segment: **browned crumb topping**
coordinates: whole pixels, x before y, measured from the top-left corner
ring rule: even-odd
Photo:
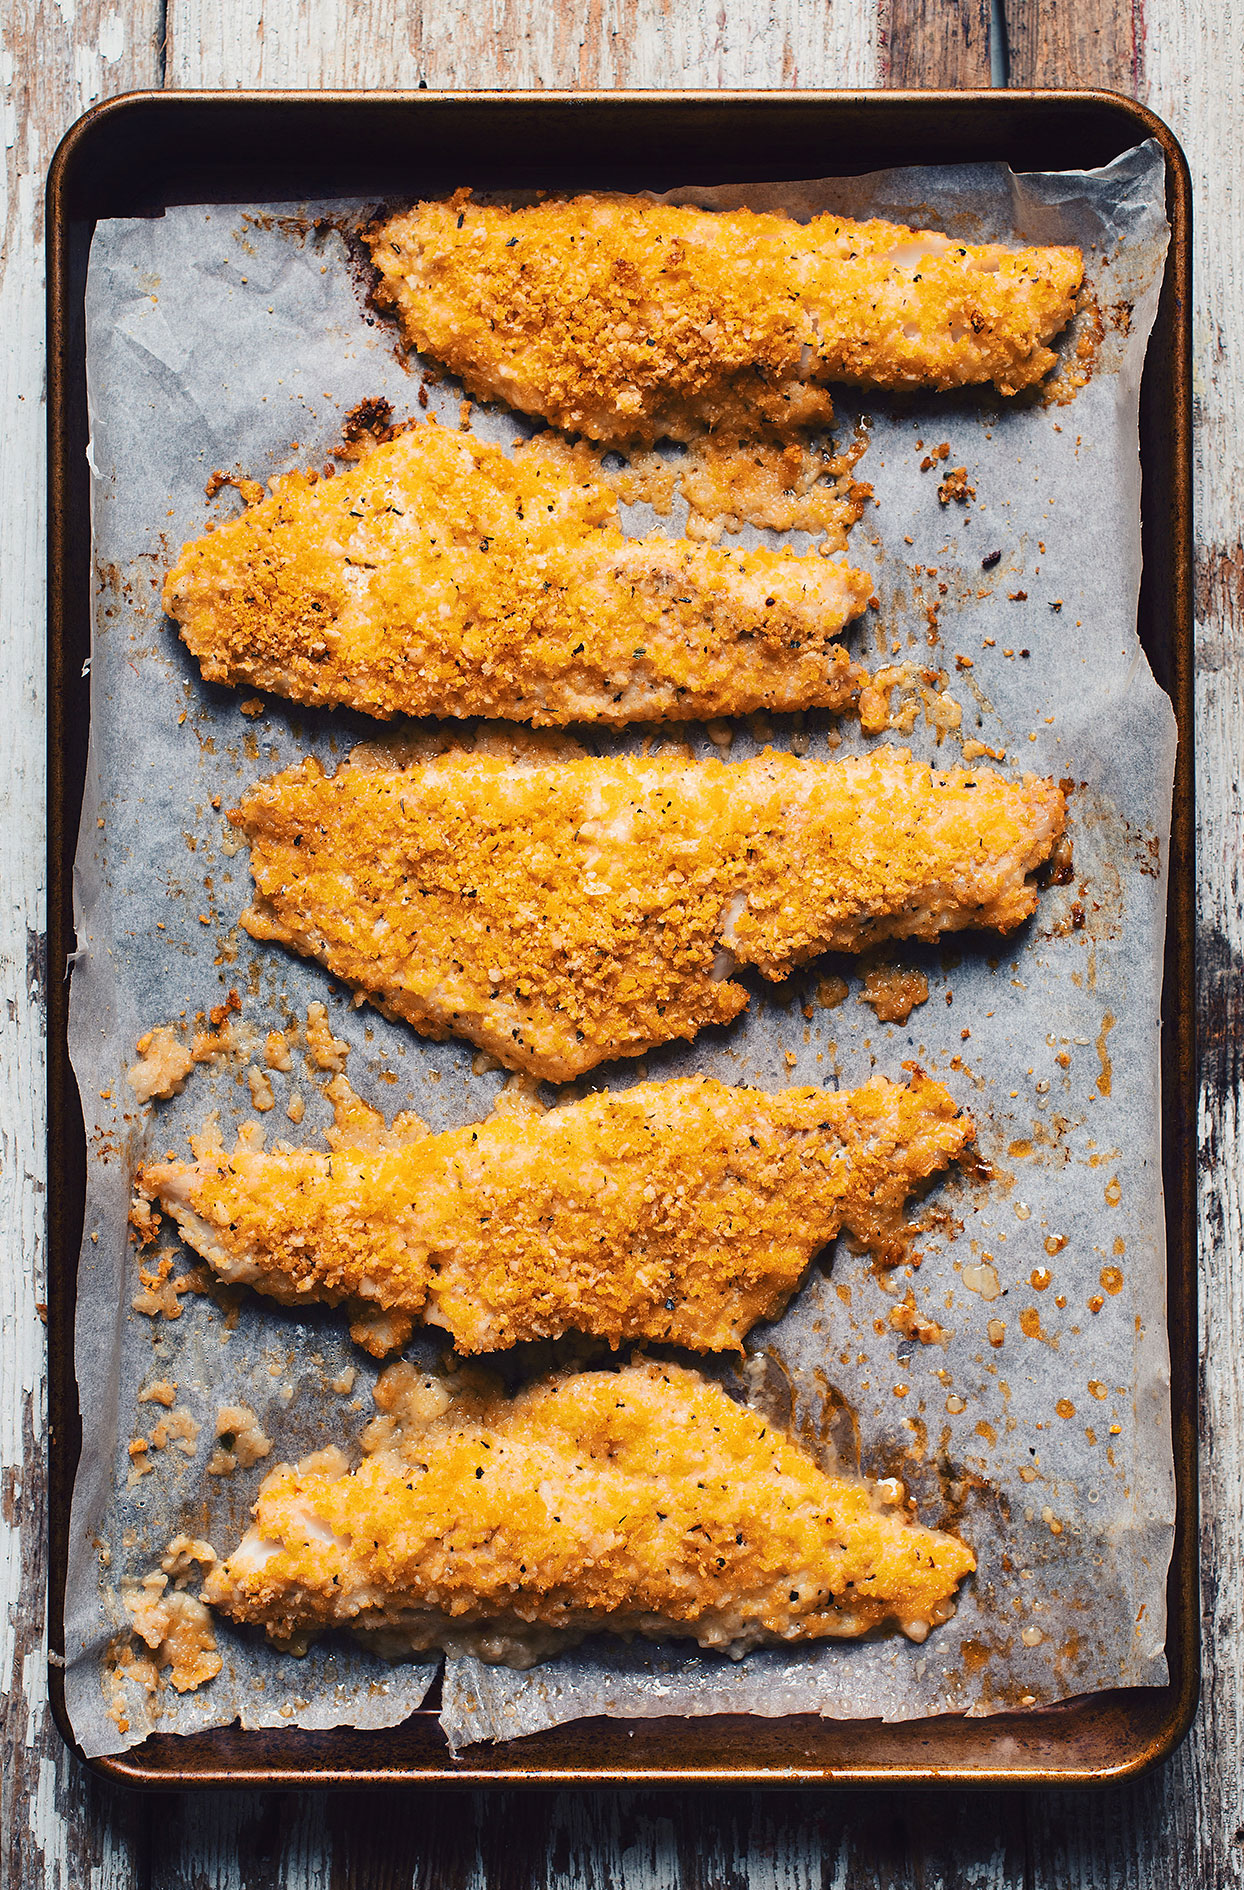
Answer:
[[[744,551],[661,537],[627,539],[618,523],[617,502],[589,450],[539,438],[512,454],[429,423],[401,432],[329,483],[294,473],[274,481],[272,495],[184,549],[165,584],[164,603],[209,680],[263,687],[308,703],[349,705],[375,715],[491,716],[546,725],[592,720],[616,723],[841,704],[849,664],[834,641],[872,596],[871,577],[827,558],[762,548]],[[839,492],[844,474],[824,489],[811,480],[789,505],[822,512],[837,545],[858,500]]]
[[[889,937],[937,938],[943,930],[980,925],[1006,931],[1028,918],[1039,896],[1032,878],[1064,826],[1064,797],[1056,782],[930,767],[895,749],[828,764],[771,752],[743,764],[632,757],[547,763],[506,756],[495,739],[492,752],[456,752],[407,765],[362,751],[327,777],[314,759],[257,786],[230,819],[248,834],[257,897],[242,922],[252,936],[294,946],[427,1036],[463,1035],[511,1066],[557,1082],[738,1015],[748,994],[728,973],[749,963],[773,980],[826,950],[860,950]]]
[[[1079,249],[962,244],[935,232],[821,215],[802,225],[782,215],[746,211],[710,212],[625,196],[588,195],[515,209],[475,204],[463,189],[449,201],[424,202],[378,226],[368,235],[384,298],[396,309],[409,344],[445,363],[470,389],[599,440],[676,436],[711,425],[802,427],[827,424],[832,410],[823,382],[836,380],[898,389],[992,383],[1005,395],[1040,380],[1056,362],[1048,343],[1069,321],[1084,269]]]
[[[960,1153],[975,1131],[943,1086],[918,1073],[905,1086],[877,1077],[853,1093],[796,1088],[772,1095],[698,1077],[592,1096],[540,1115],[503,1111],[487,1122],[375,1152],[337,1143],[332,1157],[306,1149],[260,1153],[244,1145],[210,1162],[147,1167],[137,1182],[173,1211],[186,1238],[226,1279],[242,1279],[290,1303],[362,1299],[446,1327],[463,1353],[489,1351],[578,1329],[610,1340],[657,1339],[702,1348],[738,1347],[749,1327],[783,1308],[813,1254],[844,1228],[888,1265],[905,1255],[907,1198]],[[364,1341],[378,1353],[374,1325]]]
[[[674,1365],[637,1364],[617,1372],[583,1372],[541,1381],[512,1400],[486,1388],[457,1393],[425,1380],[422,1423],[397,1433],[349,1475],[340,1452],[273,1470],[260,1492],[254,1525],[237,1550],[209,1573],[204,1595],[238,1620],[260,1623],[285,1642],[337,1623],[385,1631],[409,1647],[452,1643],[473,1626],[493,1631],[475,1642],[487,1658],[532,1660],[524,1628],[692,1636],[704,1646],[743,1648],[764,1641],[850,1636],[894,1620],[917,1640],[952,1612],[957,1584],[976,1564],[964,1542],[915,1523],[898,1486],[888,1507],[861,1481],[828,1474],[765,1417],[733,1402],[717,1385]]]

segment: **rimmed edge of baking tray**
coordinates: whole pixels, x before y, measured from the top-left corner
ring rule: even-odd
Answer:
[[[85,387],[84,289],[90,234],[99,216],[155,213],[171,202],[276,200],[389,190],[403,163],[439,169],[447,186],[517,148],[533,177],[573,163],[577,180],[632,188],[691,177],[817,176],[915,162],[1002,158],[1026,170],[1095,166],[1147,137],[1165,153],[1172,249],[1141,390],[1143,576],[1138,627],[1152,666],[1175,706],[1179,732],[1170,856],[1162,1047],[1163,1141],[1177,1527],[1168,1585],[1168,1686],[1093,1694],[1032,1712],[887,1724],[803,1716],[585,1720],[451,1758],[432,1707],[387,1732],[241,1731],[235,1726],[190,1736],[155,1734],[128,1753],[87,1761],[99,1775],[132,1786],[580,1785],[869,1785],[1084,1786],[1130,1779],[1170,1755],[1190,1726],[1200,1687],[1197,1480],[1192,447],[1190,174],[1169,127],[1137,102],[1107,91],[959,92],[138,92],[98,104],[75,123],[57,149],[48,178],[49,649],[49,1043],[50,1693],[56,1725],[76,1752],[64,1701],[63,1620],[71,1493],[81,1436],[72,1328],[85,1182],[85,1132],[67,1048],[73,861],[88,738],[91,569]],[[607,125],[608,143],[592,147],[592,125]],[[454,131],[472,157],[457,162]]]

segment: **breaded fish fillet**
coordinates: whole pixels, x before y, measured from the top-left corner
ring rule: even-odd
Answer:
[[[975,1131],[944,1086],[920,1074],[904,1086],[878,1076],[853,1093],[802,1087],[771,1094],[696,1077],[596,1095],[540,1114],[537,1107],[385,1149],[351,1147],[347,1124],[330,1155],[303,1148],[264,1152],[245,1142],[196,1162],[146,1166],[138,1177],[139,1192],[172,1212],[185,1239],[227,1281],[248,1283],[286,1303],[370,1301],[448,1330],[460,1352],[479,1353],[576,1330],[611,1341],[657,1339],[700,1349],[739,1347],[751,1325],[781,1312],[814,1253],[845,1228],[886,1260],[901,1258],[907,1196],[960,1153]]]
[[[164,604],[208,680],[268,689],[306,704],[350,706],[376,716],[489,716],[541,724],[676,719],[849,704],[861,676],[834,641],[872,595],[871,577],[814,553],[728,550],[687,540],[624,537],[614,497],[589,457],[531,443],[514,454],[426,423],[373,446],[356,466],[328,481],[294,472],[275,481],[272,494],[182,550],[164,585]]]
[[[1033,912],[1038,894],[1031,877],[1061,834],[1066,806],[1058,784],[1029,775],[1013,782],[990,770],[933,770],[901,750],[881,748],[866,756],[829,764],[772,752],[742,764],[619,757],[531,765],[493,753],[455,753],[405,766],[359,751],[330,777],[312,759],[257,785],[229,818],[248,835],[257,896],[241,921],[250,934],[312,955],[383,1010],[429,1036],[463,1035],[514,1068],[557,1082],[737,1016],[748,995],[729,975],[737,964],[752,964],[774,981],[826,950],[857,951],[886,938],[930,938],[964,926],[1010,930]]]
[[[516,209],[477,205],[461,190],[451,200],[424,202],[374,228],[368,239],[381,279],[379,295],[396,309],[409,345],[447,364],[469,389],[598,440],[689,436],[705,424],[825,425],[833,412],[823,382],[839,381],[896,390],[989,383],[1008,396],[1042,378],[1055,363],[1049,343],[1069,321],[1082,277],[1082,254],[1074,247],[1019,248],[964,244],[935,232],[824,215],[802,224],[781,215],[743,210],[712,212],[618,195],[589,195]]]
[[[296,1468],[278,1466],[261,1488],[253,1525],[231,1556],[211,1570],[203,1596],[238,1621],[262,1624],[273,1639],[296,1645],[327,1627],[362,1629],[388,1654],[441,1646],[517,1666],[532,1665],[565,1641],[601,1629],[660,1638],[682,1636],[738,1654],[760,1642],[855,1636],[892,1621],[917,1641],[954,1612],[955,1588],[976,1562],[962,1540],[916,1524],[902,1505],[901,1485],[879,1486],[826,1473],[772,1423],[691,1370],[645,1362],[620,1370],[575,1373],[536,1384],[512,1400],[489,1392],[451,1395],[407,1366],[390,1368],[387,1397],[428,1413],[349,1474],[341,1452],[324,1452]]]

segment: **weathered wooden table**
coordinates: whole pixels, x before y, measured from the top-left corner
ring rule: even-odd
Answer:
[[[1244,663],[1244,281],[1244,199],[1234,190],[1244,129],[1244,0],[1005,0],[1005,42],[987,0],[499,0],[6,0],[0,47],[5,142],[4,251],[0,264],[0,545],[0,728],[0,961],[5,1045],[0,1101],[1,1346],[0,1885],[206,1890],[211,1886],[479,1885],[690,1886],[954,1886],[963,1890],[1182,1885],[1194,1890],[1244,1883],[1244,1581],[1244,1448],[1244,1197],[1238,1160],[1240,971],[1244,940],[1240,846],[1244,706],[1235,689]],[[43,942],[43,181],[61,132],[92,101],[134,87],[387,87],[985,85],[1107,85],[1140,97],[1173,124],[1191,161],[1196,201],[1197,599],[1202,1211],[1201,1381],[1204,1688],[1196,1729],[1161,1773],[1101,1795],[594,1794],[140,1798],[105,1791],[68,1758],[46,1712],[43,1619],[45,1524],[43,1025]]]

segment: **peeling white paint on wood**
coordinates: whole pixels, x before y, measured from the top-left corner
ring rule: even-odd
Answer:
[[[97,0],[8,6],[3,24],[4,91],[0,114],[4,135],[3,254],[0,258],[0,541],[0,701],[5,704],[0,756],[0,1029],[4,1069],[0,1089],[0,1787],[0,1884],[125,1888],[139,1882],[139,1852],[92,1808],[97,1794],[65,1752],[47,1713],[43,1590],[46,1567],[44,1323],[45,1280],[44,1035],[44,438],[43,193],[46,168],[61,133],[101,93],[154,79],[154,16],[137,3],[127,10],[128,58],[105,26]]]
[[[95,98],[160,80],[164,16],[158,0],[6,0],[0,39],[0,132],[5,148],[0,308],[0,544],[0,697],[8,708],[0,750],[0,1042],[0,1346],[0,1885],[103,1890],[322,1890],[356,1883],[372,1890],[487,1890],[503,1884],[610,1890],[941,1890],[1216,1890],[1244,1884],[1244,1519],[1244,1166],[1239,1103],[1244,913],[1239,758],[1244,751],[1244,205],[1229,176],[1244,134],[1244,0],[1149,0],[1126,8],[1145,66],[1142,93],[1185,140],[1197,189],[1198,782],[1206,1051],[1202,1098],[1202,1356],[1206,1702],[1191,1740],[1162,1775],[1101,1796],[724,1795],[567,1793],[411,1799],[229,1794],[174,1802],[104,1793],[67,1761],[46,1715],[42,1637],[44,1530],[42,1023],[43,406],[42,193],[45,168],[62,130]],[[166,81],[179,86],[814,86],[876,83],[884,23],[916,0],[706,0],[179,0],[168,0]],[[1094,10],[1118,12],[1118,0],[1042,0],[1077,14],[1057,44],[1084,48],[1085,69],[1040,77],[1093,83]]]
[[[867,85],[876,82],[876,13],[867,0],[764,0],[760,5],[714,0],[552,0],[465,0],[461,5],[425,0],[406,5],[387,0],[293,0],[275,7],[260,0],[174,0],[170,7],[169,84],[202,86],[349,87],[462,89],[584,87],[790,87]]]

